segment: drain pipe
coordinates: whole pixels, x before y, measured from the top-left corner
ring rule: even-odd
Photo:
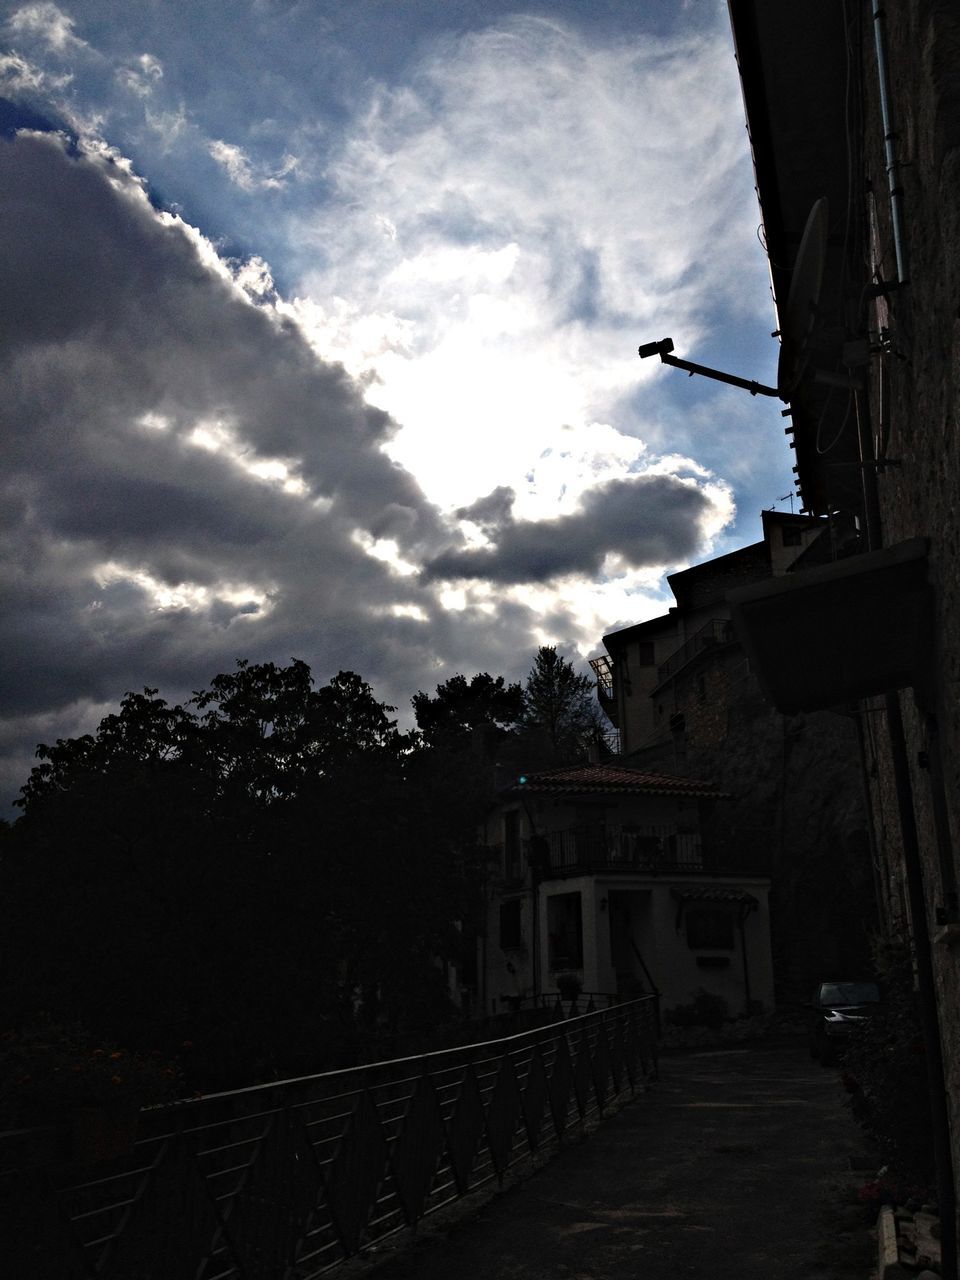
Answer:
[[[872,0],[873,27],[877,66],[879,95],[884,142],[885,163],[890,200],[892,226],[898,283],[902,285],[908,283],[908,271],[903,233],[903,189],[899,181],[899,168],[894,149],[894,142],[897,136],[889,90],[889,81],[885,26],[886,19],[881,0]]]

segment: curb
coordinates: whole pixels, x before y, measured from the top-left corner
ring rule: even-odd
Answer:
[[[878,1280],[897,1280],[906,1274],[900,1264],[895,1216],[891,1206],[883,1205],[877,1221],[878,1247]]]

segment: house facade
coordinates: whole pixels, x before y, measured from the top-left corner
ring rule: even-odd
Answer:
[[[616,762],[569,766],[515,777],[499,792],[499,803],[489,817],[485,837],[491,856],[482,962],[483,1006],[491,1015],[527,1002],[549,1000],[572,983],[589,998],[659,993],[664,1010],[690,1003],[702,989],[723,998],[731,1016],[773,1009],[768,902],[769,880],[746,865],[720,866],[705,857],[700,835],[700,810],[723,801],[724,793],[702,781],[641,772]]]

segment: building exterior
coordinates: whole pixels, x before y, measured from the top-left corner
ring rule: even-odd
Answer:
[[[739,589],[732,596],[734,622],[766,692],[785,714],[846,703],[861,726],[878,857],[884,929],[911,939],[924,1018],[924,1058],[937,1135],[938,1190],[944,1222],[944,1273],[956,1274],[954,1169],[960,1164],[960,919],[958,912],[956,840],[960,816],[960,375],[960,8],[946,0],[915,0],[907,5],[825,0],[729,0],[781,344],[780,391],[789,407],[799,490],[806,512],[844,521],[859,537],[837,561],[774,583]]]
[[[762,513],[762,541],[667,577],[676,602],[666,615],[605,635],[603,641],[609,657],[594,661],[600,704],[619,733],[621,755],[628,755],[666,742],[707,741],[721,742],[726,734],[716,720],[728,703],[720,686],[734,684],[747,676],[744,654],[731,625],[727,593],[735,587],[785,574],[814,542],[829,533],[825,520],[771,511]]]
[[[691,1002],[701,989],[723,998],[732,1016],[774,1008],[768,915],[769,880],[743,863],[721,866],[705,855],[700,836],[700,812],[724,801],[723,792],[702,781],[641,772],[613,762],[562,767],[515,777],[502,790],[485,832],[492,868],[487,892],[482,1005],[491,1015],[526,1001],[553,997],[570,982],[589,995],[620,996],[659,992],[664,1010]]]
[[[716,864],[737,865],[740,859],[771,877],[770,918],[778,1003],[786,1005],[805,999],[823,974],[859,976],[869,969],[869,931],[874,927],[876,890],[855,718],[834,711],[782,714],[763,692],[731,621],[728,593],[739,586],[779,581],[831,556],[839,535],[833,521],[772,511],[762,513],[762,541],[670,576],[676,603],[666,615],[605,635],[606,659],[594,660],[601,705],[618,727],[624,759],[636,768],[712,779],[729,797],[701,817],[701,836],[706,856]]]

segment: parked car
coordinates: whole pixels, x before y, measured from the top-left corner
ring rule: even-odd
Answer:
[[[880,1011],[882,1003],[880,990],[876,982],[859,980],[835,980],[820,983],[815,990],[810,1004],[809,1037],[810,1054],[824,1065],[834,1065],[838,1051],[857,1026]]]

